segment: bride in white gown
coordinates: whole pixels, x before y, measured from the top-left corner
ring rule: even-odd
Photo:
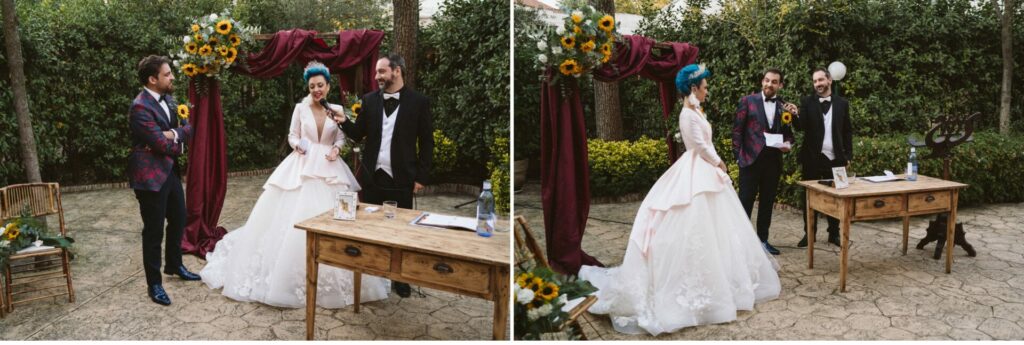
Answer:
[[[775,260],[765,251],[734,190],[725,165],[713,146],[711,127],[699,105],[707,95],[707,78],[711,74],[701,65],[688,65],[679,72],[676,79],[677,88],[685,97],[679,125],[687,151],[659,178],[643,201],[635,219],[622,265],[614,268],[582,267],[578,275],[597,287],[598,302],[588,310],[593,313],[610,315],[614,328],[620,332],[634,334],[645,332],[655,335],[672,332],[691,326],[735,321],[737,310],[752,310],[754,303],[777,298],[781,288]]]
[[[222,294],[237,301],[258,302],[280,307],[304,307],[306,302],[306,232],[293,228],[295,223],[323,213],[332,208],[338,191],[358,191],[360,187],[348,166],[338,156],[346,137],[329,118],[319,101],[328,95],[330,74],[326,66],[312,61],[306,68],[303,76],[308,85],[310,94],[295,106],[287,139],[294,151],[285,158],[269,178],[245,225],[227,234],[207,256],[207,263],[200,273],[203,281],[212,289],[223,288]],[[354,302],[352,271],[320,265],[317,292],[317,305],[326,308],[341,308]],[[361,288],[361,301],[365,302],[387,298],[390,282],[385,279],[363,274]],[[343,114],[341,108],[333,108],[337,114]]]

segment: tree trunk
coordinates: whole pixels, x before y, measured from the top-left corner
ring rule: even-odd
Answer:
[[[419,4],[418,0],[393,0],[394,18],[393,26],[394,34],[394,41],[393,48],[394,52],[402,56],[405,60],[406,66],[402,72],[405,85],[415,88],[417,45],[417,34],[419,22]]]
[[[605,140],[623,140],[624,138],[618,82],[603,82],[595,80],[594,85],[595,109],[595,121],[598,138]],[[614,0],[591,0],[591,5],[598,10],[614,16],[615,10]]]
[[[18,26],[16,8],[13,0],[0,0],[2,4],[4,34],[5,38],[5,45],[10,71],[15,111],[17,117],[19,130],[19,141],[22,157],[22,161],[27,180],[31,182],[41,182],[36,146],[29,108],[29,101],[26,86],[26,80],[24,72],[24,62],[21,49],[21,44],[17,26]]]
[[[1001,25],[1001,29],[1002,55],[1003,61],[1000,110],[999,121],[999,128],[1000,134],[1007,135],[1010,130],[1010,117],[1012,92],[1013,65],[1014,63],[1013,56],[1013,38],[1012,33],[1013,23],[1013,19],[1015,11],[1014,0],[1004,0],[1003,7],[1001,11],[997,0],[993,0],[996,12],[1000,19]]]

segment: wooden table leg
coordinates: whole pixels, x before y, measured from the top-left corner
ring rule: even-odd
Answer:
[[[316,234],[312,232],[307,232],[307,284],[306,295],[307,299],[306,306],[306,340],[314,340],[314,332],[315,316],[318,270],[318,266],[316,260],[317,257]]]
[[[494,270],[496,274],[492,274],[492,283],[494,294],[494,313],[492,329],[493,333],[493,340],[505,340],[506,335],[505,332],[508,321],[509,314],[510,294],[509,288],[510,284],[510,272],[508,266],[496,266]]]
[[[953,253],[955,234],[956,218],[957,214],[958,194],[959,190],[954,189],[952,193],[953,200],[952,201],[952,207],[947,220],[946,249],[946,272],[947,274],[951,273],[951,269],[953,260]]]
[[[846,282],[848,266],[849,234],[851,223],[851,210],[852,200],[848,199],[844,199],[843,204],[843,215],[841,227],[840,272],[840,292],[846,292]]]
[[[361,290],[361,272],[353,272],[354,286],[354,312],[359,314],[360,310]]]
[[[808,189],[805,194],[806,196],[806,227],[805,231],[808,241],[808,268],[813,270],[814,258],[814,248],[815,236],[816,220],[817,218],[814,210],[811,206],[811,195],[812,191]]]
[[[903,256],[907,254],[909,234],[909,216],[903,216],[903,227],[902,246],[902,250]]]

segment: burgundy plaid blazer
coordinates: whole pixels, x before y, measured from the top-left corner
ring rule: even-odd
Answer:
[[[166,101],[170,112],[170,121],[159,104],[146,90],[142,90],[135,98],[129,110],[129,122],[132,148],[129,154],[127,174],[131,188],[148,191],[159,191],[174,167],[174,159],[182,154],[184,150],[184,144],[191,138],[192,128],[186,120],[182,119],[180,125],[176,110],[177,106],[172,97],[167,97]],[[178,133],[179,143],[175,144],[173,139],[166,139],[162,131],[173,130]]]
[[[765,142],[764,133],[783,134],[784,140],[794,144],[794,138],[791,126],[782,124],[783,100],[778,96],[776,111],[773,115],[773,127],[769,128],[764,106],[764,101],[760,91],[740,98],[734,121],[732,132],[732,142],[733,152],[737,160],[739,167],[747,167],[753,164],[759,155],[765,148]],[[777,148],[767,148],[773,150]]]

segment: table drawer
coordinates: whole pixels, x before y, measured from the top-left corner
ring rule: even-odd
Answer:
[[[433,255],[414,252],[402,252],[402,276],[451,287],[488,294],[490,282],[490,266],[474,262],[456,260]]]
[[[938,191],[936,192],[927,192],[911,194],[908,197],[908,208],[909,212],[927,211],[946,210],[951,207],[951,191]]]
[[[857,217],[888,216],[898,216],[903,208],[903,195],[890,195],[888,196],[866,197],[856,199],[854,214]]]
[[[832,215],[837,217],[841,215],[842,210],[838,199],[820,192],[808,191],[811,205],[815,205],[815,209],[826,214]]]
[[[338,238],[319,237],[319,245],[318,252],[321,260],[350,265],[357,267],[385,272],[390,271],[391,250],[387,247],[356,241]]]

